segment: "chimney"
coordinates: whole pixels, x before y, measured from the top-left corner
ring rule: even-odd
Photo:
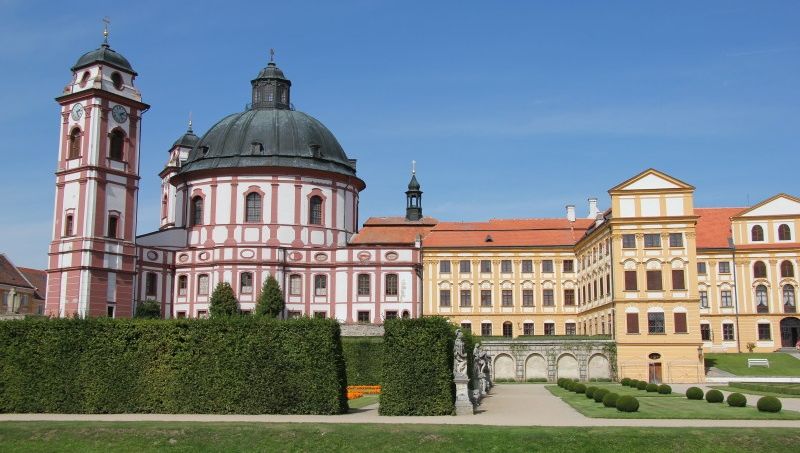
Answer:
[[[571,222],[575,222],[576,218],[575,210],[575,206],[573,205],[567,205],[566,208],[566,212],[567,220]]]
[[[598,199],[594,197],[590,197],[592,198],[588,198],[588,203],[589,211],[587,217],[589,219],[594,219],[596,218],[598,213],[600,212],[597,206],[597,203]]]

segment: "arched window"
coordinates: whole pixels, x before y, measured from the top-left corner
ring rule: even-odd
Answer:
[[[764,241],[764,232],[763,228],[759,225],[757,225],[751,228],[751,239],[753,242],[760,241]]]
[[[786,312],[794,312],[795,306],[795,288],[791,285],[785,285],[783,288],[783,298],[784,308]]]
[[[309,203],[309,223],[316,225],[322,225],[322,198],[316,195],[310,198]]]
[[[249,294],[253,292],[253,274],[250,272],[243,272],[240,276],[240,293],[245,294]]]
[[[117,90],[122,90],[123,86],[123,80],[122,76],[118,72],[114,72],[111,76],[111,80],[114,86]]]
[[[125,136],[123,132],[118,129],[116,129],[110,133],[110,141],[109,158],[113,160],[122,161],[123,157],[124,142]]]
[[[781,273],[781,277],[788,278],[794,277],[794,272],[792,263],[787,260],[782,262],[780,267]]]
[[[315,295],[318,296],[327,296],[327,275],[317,275],[314,277],[314,281]]]
[[[203,198],[200,196],[196,196],[192,198],[191,209],[191,225],[203,225]]]
[[[168,197],[166,194],[163,196],[162,203],[162,211],[161,215],[162,219],[166,219],[167,218],[168,208]]]
[[[791,240],[791,231],[789,225],[785,224],[781,224],[778,229],[778,239],[783,241],[787,241]]]
[[[398,274],[387,274],[385,277],[385,294],[389,296],[397,296],[398,292]]]
[[[75,159],[80,157],[81,151],[81,133],[80,129],[76,127],[72,129],[70,133],[69,140],[68,159]]]
[[[753,273],[755,278],[766,278],[767,276],[767,271],[765,263],[761,261],[758,261],[754,264],[753,269]]]
[[[118,221],[119,217],[115,214],[109,213],[107,221],[107,238],[118,238]]]
[[[257,193],[251,193],[246,196],[246,215],[245,222],[261,222],[262,216],[262,201],[261,196]]]
[[[758,285],[755,290],[756,302],[756,308],[759,313],[768,311],[768,300],[767,289],[765,285]]]
[[[513,336],[513,326],[511,322],[507,321],[503,323],[502,328],[502,332],[504,337],[508,337],[509,338]]]
[[[369,274],[359,274],[358,277],[357,288],[358,296],[369,296],[371,287],[370,276]]]

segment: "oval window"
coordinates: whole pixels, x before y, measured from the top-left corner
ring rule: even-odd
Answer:
[[[659,353],[652,353],[648,356],[650,360],[658,360],[661,358],[661,354]]]

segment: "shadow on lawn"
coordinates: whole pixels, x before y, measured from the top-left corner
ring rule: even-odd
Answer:
[[[717,359],[711,358],[704,358],[704,362],[705,370],[707,373],[711,367],[715,367],[717,362]]]

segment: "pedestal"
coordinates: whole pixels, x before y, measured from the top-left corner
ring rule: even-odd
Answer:
[[[456,399],[455,403],[456,415],[460,416],[463,415],[474,415],[474,406],[470,399],[468,387],[469,379],[467,376],[458,376],[453,379],[456,387]]]

